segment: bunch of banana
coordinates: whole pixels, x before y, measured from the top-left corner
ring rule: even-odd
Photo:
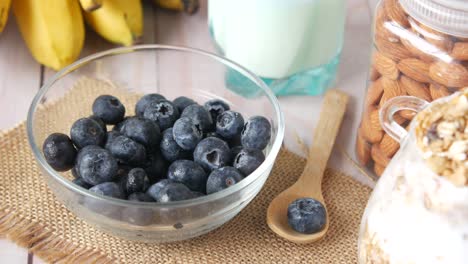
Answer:
[[[89,25],[100,35],[109,41],[115,43],[127,46],[137,43],[141,39],[143,32],[143,13],[141,0],[103,0],[101,7],[91,12],[84,12],[85,21]]]
[[[79,55],[83,46],[85,34],[84,25],[81,9],[78,0],[13,0],[12,5],[14,14],[16,18],[18,26],[27,45],[34,58],[39,62],[47,66],[57,70],[75,61]]]
[[[0,32],[2,32],[8,20],[9,11],[11,2],[11,0],[0,0]]]
[[[77,59],[83,47],[85,36],[83,13],[87,23],[99,34],[106,39],[112,42],[124,45],[131,45],[141,38],[143,30],[143,16],[141,0],[13,0],[12,5],[14,14],[24,40],[34,58],[42,64],[52,68],[58,70],[71,63]],[[9,0],[0,0],[0,30],[4,27],[8,13]]]
[[[178,11],[183,11],[189,14],[191,14],[195,13],[198,9],[199,5],[199,1],[197,0],[153,0],[154,3],[158,6],[162,8],[167,9]]]

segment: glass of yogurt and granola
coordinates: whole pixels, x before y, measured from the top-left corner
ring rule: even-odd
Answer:
[[[438,100],[430,104],[418,98],[406,96],[393,98],[387,102],[380,112],[380,120],[386,132],[401,144],[400,150],[392,160],[379,181],[370,198],[362,219],[359,240],[359,262],[376,264],[385,263],[425,263],[448,263],[453,264],[468,263],[468,93],[468,88],[460,92]],[[393,115],[400,110],[412,110],[418,112],[408,131],[398,125],[393,119]]]

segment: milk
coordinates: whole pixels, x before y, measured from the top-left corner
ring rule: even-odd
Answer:
[[[210,0],[208,4],[209,23],[212,36],[221,52],[228,58],[238,63],[264,78],[269,79],[280,79],[326,66],[339,55],[342,47],[345,15],[345,5],[344,0]]]

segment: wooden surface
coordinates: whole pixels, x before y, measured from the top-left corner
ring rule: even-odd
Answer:
[[[338,78],[336,86],[351,95],[351,100],[333,153],[328,165],[345,172],[366,184],[372,184],[349,160],[348,155],[352,155],[355,133],[359,119],[365,87],[366,72],[368,67],[370,44],[370,15],[367,0],[347,0],[348,10],[345,40]],[[17,28],[14,17],[11,15],[5,30],[0,36],[0,104],[0,130],[9,129],[26,118],[28,108],[32,99],[45,80],[53,75],[54,71],[43,67],[35,62],[28,51]],[[145,30],[144,43],[170,44],[194,47],[210,51],[214,51],[213,45],[209,37],[207,24],[206,1],[202,1],[200,11],[195,15],[191,16],[184,14],[158,10],[149,5],[145,6]],[[286,129],[285,146],[297,153],[305,156],[304,145],[310,144],[310,136],[317,122],[322,97],[287,97],[279,99],[286,119]],[[6,240],[0,240],[0,263],[41,263],[43,262]],[[85,56],[115,46],[106,42],[92,32],[88,30],[86,37],[86,44],[81,56]],[[132,65],[124,65],[120,67],[127,67],[131,70]]]

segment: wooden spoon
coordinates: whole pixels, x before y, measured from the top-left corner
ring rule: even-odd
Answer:
[[[300,243],[308,243],[316,241],[322,238],[328,230],[329,224],[328,211],[327,214],[325,227],[317,233],[311,234],[303,234],[294,230],[289,226],[287,216],[287,208],[290,203],[299,198],[313,198],[320,202],[326,207],[322,193],[321,185],[324,172],[343,118],[348,100],[348,95],[336,90],[329,90],[325,96],[320,116],[309,152],[306,167],[297,182],[280,194],[270,203],[267,214],[267,222],[272,231],[284,238],[293,242]]]

